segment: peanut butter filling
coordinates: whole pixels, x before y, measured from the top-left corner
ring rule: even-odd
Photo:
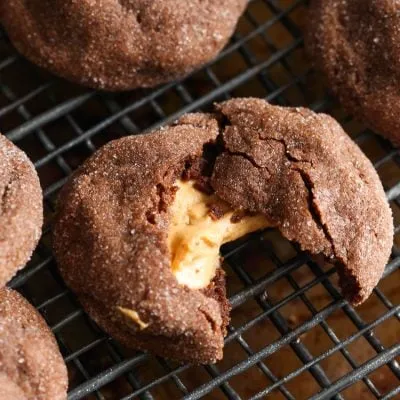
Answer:
[[[238,239],[246,234],[269,226],[267,219],[263,215],[245,216],[237,222],[232,222],[233,210],[229,210],[219,219],[212,218],[210,214],[210,205],[219,205],[225,209],[229,206],[215,195],[208,195],[196,189],[192,181],[187,182],[177,181],[176,185],[178,189],[175,199],[170,210],[172,218],[170,224],[168,243],[171,256],[171,266],[174,274],[179,283],[193,289],[199,289],[207,287],[214,277],[220,262],[220,248],[223,244]]]
[[[118,306],[117,309],[125,318],[128,324],[134,323],[135,328],[139,327],[140,331],[146,329],[149,325],[149,324],[142,321],[139,315],[136,311]]]

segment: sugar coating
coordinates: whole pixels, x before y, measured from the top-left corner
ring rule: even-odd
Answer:
[[[86,310],[107,332],[129,347],[150,350],[165,357],[200,363],[214,362],[222,357],[223,337],[226,332],[228,306],[224,292],[223,275],[219,274],[208,289],[208,296],[198,290],[194,291],[179,285],[171,271],[167,240],[168,212],[161,210],[164,204],[168,204],[174,199],[170,191],[176,178],[184,169],[185,161],[202,155],[204,144],[215,139],[218,134],[218,124],[213,118],[200,115],[183,124],[183,122],[150,135],[143,135],[110,142],[86,162],[63,189],[59,198],[53,241],[54,249],[60,270],[67,284],[75,291]],[[131,310],[146,325],[127,323],[126,313],[121,313],[120,309]]]
[[[233,31],[237,21],[247,3],[246,0],[78,0],[71,1],[57,0],[36,0],[28,2],[21,0],[9,0],[0,2],[0,20],[17,49],[30,60],[60,76],[79,83],[93,87],[111,90],[125,90],[146,86],[152,86],[182,76],[213,58],[227,42]]]
[[[43,218],[42,192],[37,174],[31,162],[24,153],[0,134],[0,287],[4,286],[29,259],[40,238]]]
[[[21,296],[16,292],[9,289],[0,289],[0,399],[5,400],[62,400],[67,398],[66,394],[68,381],[67,370],[57,346],[56,340],[42,318],[32,306]]]
[[[331,117],[305,109],[276,107],[257,99],[235,99],[216,106],[213,114],[188,114],[173,125],[149,134],[123,138],[109,143],[93,155],[74,175],[60,193],[54,231],[54,249],[60,270],[66,282],[77,294],[85,309],[107,332],[129,347],[144,349],[169,358],[199,363],[214,362],[222,357],[223,337],[226,332],[229,308],[224,287],[223,276],[218,275],[207,290],[195,290],[179,284],[172,271],[168,242],[169,225],[172,217],[170,213],[177,188],[175,184],[189,164],[209,153],[212,146],[214,157],[207,178],[211,191],[235,210],[264,215],[270,226],[278,228],[285,237],[300,244],[303,250],[316,254],[322,253],[331,261],[338,263],[343,293],[354,304],[359,304],[367,298],[381,277],[390,253],[393,236],[393,220],[380,181],[371,163]],[[126,320],[128,313],[135,317]],[[118,312],[121,308],[130,312]]]
[[[393,223],[392,214],[379,178],[371,163],[335,120],[328,115],[315,113],[306,108],[289,108],[273,106],[262,100],[252,99],[236,99],[222,104],[218,109],[228,123],[222,136],[227,150],[216,162],[212,182],[216,194],[235,207],[240,206],[250,211],[265,214],[285,237],[300,244],[301,248],[314,254],[323,254],[330,260],[338,264],[342,291],[345,297],[356,306],[366,300],[381,277],[390,255],[393,241]]]
[[[400,2],[391,0],[312,0],[307,28],[306,43],[311,57],[316,66],[326,75],[329,85],[347,109],[357,117],[388,138],[395,144],[400,144],[400,123],[398,117],[400,113]]]

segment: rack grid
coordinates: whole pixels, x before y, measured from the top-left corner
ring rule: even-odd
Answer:
[[[400,254],[399,250],[400,210],[400,154],[389,143],[346,114],[324,88],[321,77],[311,69],[303,48],[302,29],[307,21],[305,0],[252,0],[228,46],[213,61],[184,79],[151,89],[115,94],[87,90],[53,77],[30,64],[17,54],[0,27],[0,130],[31,157],[39,174],[44,191],[45,207],[45,225],[42,239],[30,263],[10,284],[30,300],[45,318],[55,334],[68,367],[70,384],[69,399],[191,399],[330,399],[400,399]],[[58,191],[76,168],[99,147],[112,139],[153,129],[176,120],[182,113],[210,109],[213,102],[240,96],[263,97],[276,104],[292,106],[309,106],[315,110],[329,113],[338,119],[371,160],[381,178],[394,214],[395,236],[393,251],[382,280],[366,304],[355,309],[342,298],[338,289],[336,268],[303,253],[292,243],[286,242],[275,230],[267,230],[223,247],[230,299],[233,309],[223,361],[215,365],[205,366],[180,365],[145,353],[126,350],[100,330],[84,312],[59,275],[52,255],[50,242],[52,218]]]

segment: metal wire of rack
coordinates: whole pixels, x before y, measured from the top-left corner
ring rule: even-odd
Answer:
[[[0,29],[0,130],[31,156],[39,174],[44,191],[46,221],[42,240],[30,263],[10,284],[28,298],[44,316],[56,335],[69,370],[70,386],[69,399],[200,399],[329,399],[400,399],[400,261],[399,242],[400,158],[398,150],[344,113],[338,104],[325,92],[320,78],[310,67],[304,53],[301,27],[306,21],[306,0],[252,0],[230,43],[215,60],[186,78],[151,90],[139,90],[129,93],[111,94],[85,90],[57,79],[31,65],[15,52]],[[50,230],[57,192],[74,170],[100,146],[112,139],[154,128],[172,121],[184,113],[209,108],[213,102],[236,96],[258,96],[280,105],[304,105],[335,115],[371,159],[382,180],[394,214],[396,236],[392,256],[380,284],[365,305],[355,309],[342,298],[337,288],[337,275],[334,267],[312,259],[271,230],[255,234],[223,248],[233,312],[223,361],[215,365],[205,366],[179,365],[145,353],[128,351],[103,333],[83,311],[60,277],[51,253]]]

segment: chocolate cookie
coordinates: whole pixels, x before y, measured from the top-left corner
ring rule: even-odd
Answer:
[[[24,153],[0,134],[0,288],[4,286],[29,259],[40,238],[43,219],[42,193],[38,177],[32,163]]]
[[[61,400],[67,398],[67,388],[68,380],[67,371],[54,337],[42,318],[26,300],[15,291],[4,288],[0,290],[0,400]]]
[[[400,110],[400,3],[388,0],[311,0],[306,44],[317,67],[326,75],[329,85],[346,108],[357,117],[388,138],[395,144],[400,145],[400,122],[398,117]]]
[[[304,109],[276,107],[258,99],[235,99],[217,106],[214,114],[193,114],[185,116],[173,125],[148,135],[127,137],[107,144],[86,162],[75,174],[60,194],[54,234],[54,249],[62,275],[78,296],[84,307],[100,326],[127,346],[149,350],[169,358],[200,363],[213,362],[221,358],[229,310],[219,256],[220,245],[250,232],[267,227],[277,227],[285,237],[300,244],[301,248],[315,254],[323,254],[331,261],[337,263],[344,295],[355,305],[365,301],[380,278],[391,249],[393,230],[391,212],[377,174],[368,160],[331,117]]]
[[[235,28],[237,21],[247,4],[247,0],[135,0],[103,0],[97,1],[85,0],[75,1],[53,0],[3,0],[0,4],[0,20],[16,48],[31,61],[66,79],[91,87],[109,90],[127,90],[139,87],[153,86],[183,76],[216,56],[228,40]]]

